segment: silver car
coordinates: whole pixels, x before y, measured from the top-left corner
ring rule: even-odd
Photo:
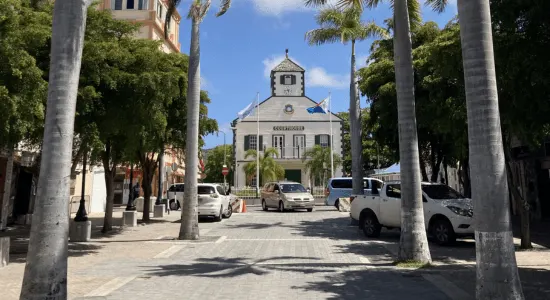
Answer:
[[[265,184],[261,192],[262,206],[263,210],[266,211],[270,208],[275,208],[282,212],[293,209],[305,209],[309,212],[313,211],[315,204],[314,198],[311,193],[307,191],[305,187],[299,183],[293,182],[279,181],[281,182],[272,182]]]

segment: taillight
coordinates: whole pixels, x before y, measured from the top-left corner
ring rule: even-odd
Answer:
[[[328,196],[330,195],[330,191],[328,187],[325,189],[325,196],[329,197]]]

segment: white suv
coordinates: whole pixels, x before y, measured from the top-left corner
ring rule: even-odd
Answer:
[[[432,183],[422,183],[424,220],[427,231],[439,244],[451,244],[460,236],[474,236],[473,219],[473,208],[471,199],[465,197],[447,185]],[[380,191],[373,191],[372,195],[363,195],[352,198],[350,217],[354,220],[359,221],[359,226],[367,237],[378,237],[382,227],[390,228],[399,228],[401,224],[401,189],[399,181],[385,182]]]
[[[230,197],[220,184],[206,184],[202,183],[198,185],[198,211],[199,217],[214,217],[217,221],[221,221],[222,218],[229,218],[232,214],[232,208],[230,202]],[[170,209],[175,210],[181,208],[181,203],[183,200],[184,188],[184,184],[175,184],[173,190],[174,190],[170,202]]]

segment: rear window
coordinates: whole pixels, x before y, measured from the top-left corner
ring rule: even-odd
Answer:
[[[429,198],[436,200],[458,199],[465,198],[465,197],[455,190],[450,187],[446,185],[423,185],[422,190],[427,194]]]
[[[216,192],[214,187],[210,186],[199,186],[198,189],[198,194],[203,195],[215,194]]]
[[[337,189],[352,189],[352,180],[350,179],[335,179],[331,181],[331,184],[332,188]]]

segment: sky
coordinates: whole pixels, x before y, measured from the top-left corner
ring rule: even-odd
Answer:
[[[254,101],[258,92],[262,101],[267,99],[271,94],[269,78],[270,70],[284,59],[285,49],[289,49],[289,57],[306,70],[306,95],[319,103],[331,92],[332,112],[347,111],[349,106],[349,89],[351,45],[339,43],[319,46],[310,46],[305,42],[304,35],[309,30],[319,28],[314,19],[318,9],[304,7],[303,0],[234,0],[231,8],[226,14],[218,18],[214,16],[218,9],[219,0],[213,0],[213,5],[201,25],[200,41],[201,45],[201,89],[208,91],[212,102],[208,105],[209,117],[217,120],[221,131],[226,132],[226,144],[232,144],[232,134],[229,123],[236,118],[238,112]],[[423,7],[422,16],[424,21],[435,21],[442,27],[457,14],[456,0],[450,0],[449,5],[445,12],[440,14],[432,11],[430,7]],[[391,17],[391,9],[386,3],[372,10],[368,10],[363,13],[363,21],[373,21],[382,27],[384,20]],[[357,69],[365,66],[373,38],[356,44]],[[190,29],[190,20],[182,19],[180,26],[180,40],[182,53],[189,53]],[[206,149],[224,144],[224,134],[205,136]],[[183,0],[178,9],[182,16],[186,16],[191,0]],[[361,105],[366,106],[365,97],[361,98]]]

